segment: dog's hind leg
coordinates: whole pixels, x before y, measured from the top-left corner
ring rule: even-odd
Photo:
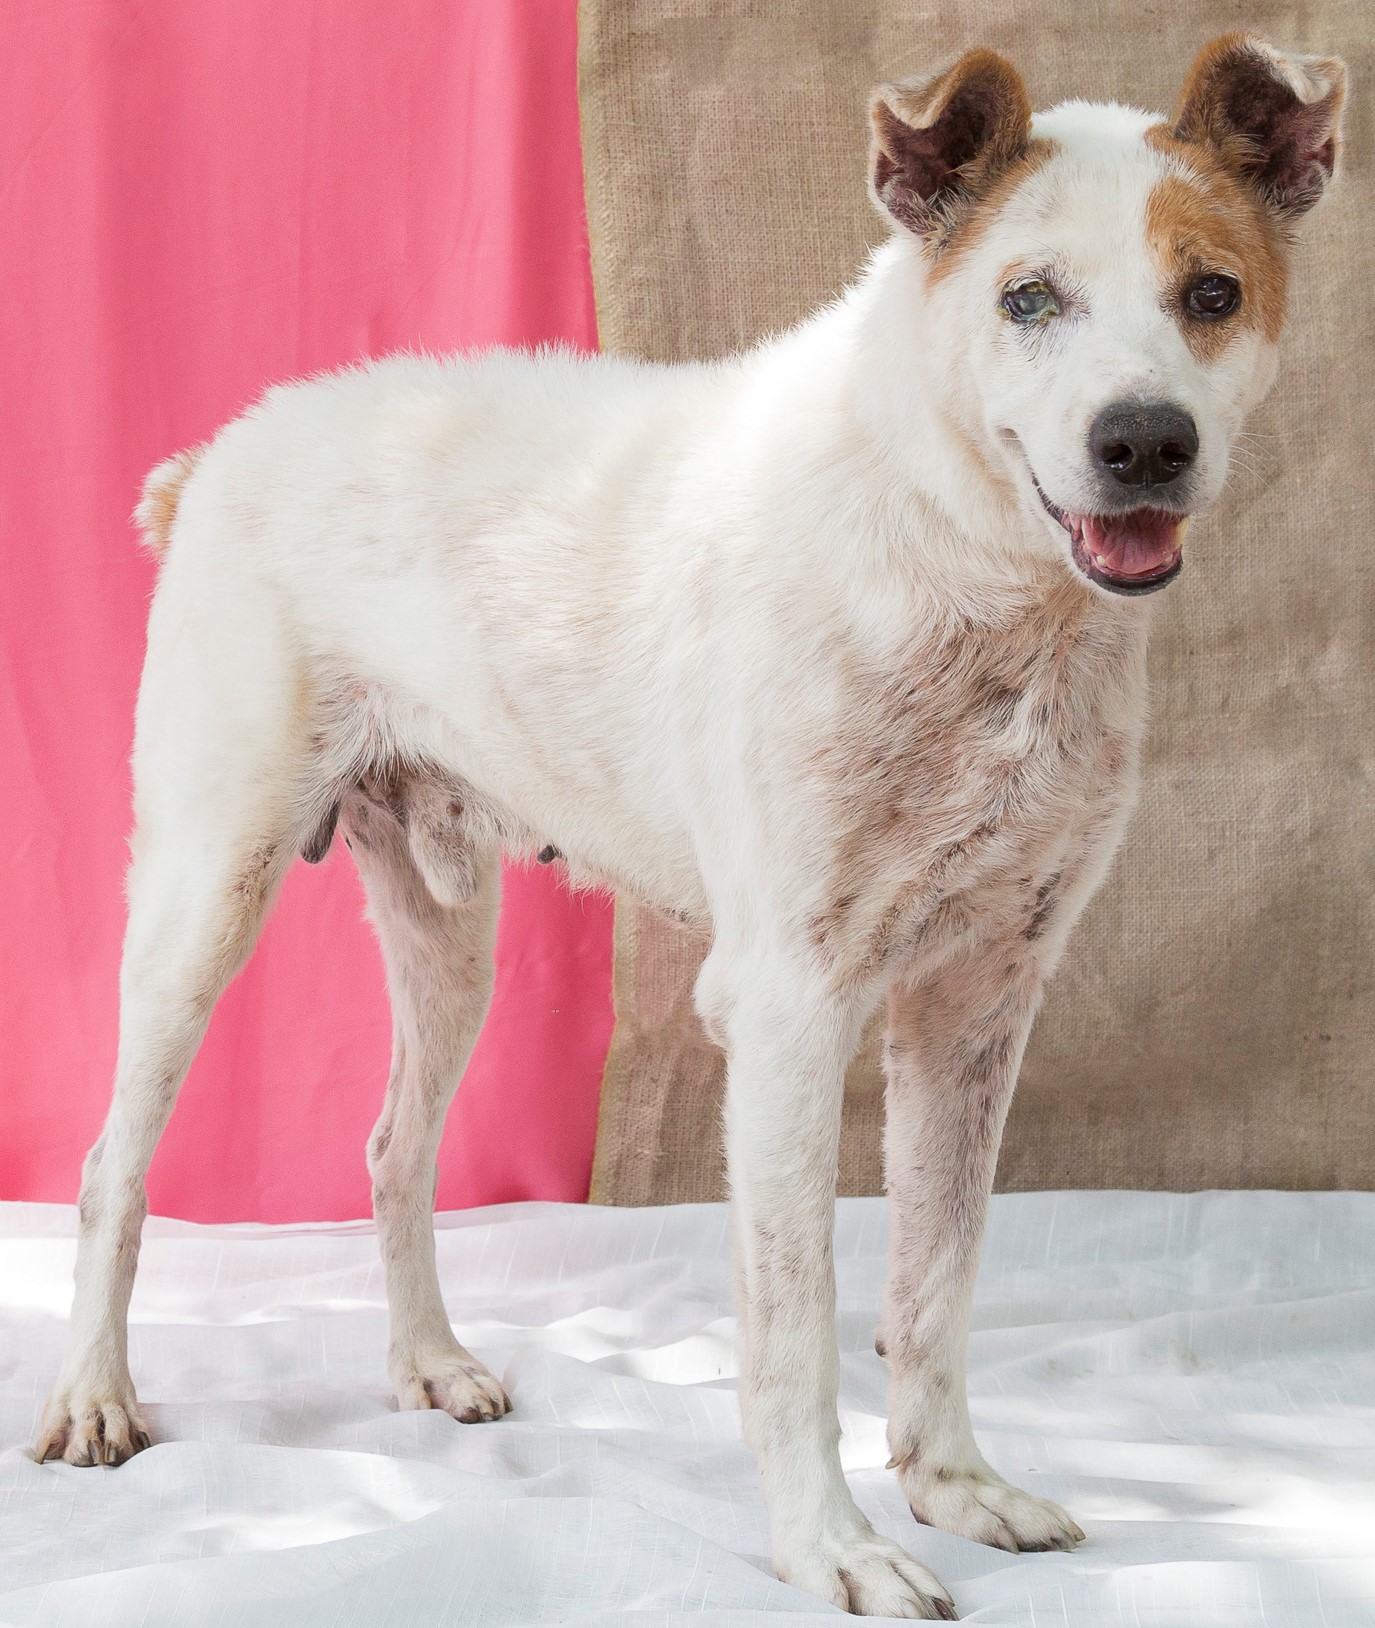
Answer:
[[[66,1359],[42,1417],[35,1455],[84,1465],[118,1463],[150,1442],[135,1400],[127,1359],[127,1315],[146,1207],[145,1174],[216,1001],[249,953],[297,840],[294,806],[301,782],[302,735],[285,643],[268,638],[263,615],[246,642],[223,605],[206,615],[203,598],[178,597],[175,588],[155,601],[140,699],[134,758],[135,823],[127,881],[128,917],[120,974],[120,1028],[113,1098],[102,1133],[86,1159],[81,1186],[75,1293]]]
[[[499,1417],[511,1406],[500,1384],[455,1338],[445,1310],[436,1269],[433,1221],[437,1153],[447,1110],[485,1017],[494,978],[493,956],[499,895],[499,855],[494,845],[473,849],[456,823],[447,833],[437,812],[444,803],[403,785],[398,796],[374,800],[354,792],[344,802],[340,821],[364,882],[371,917],[381,942],[393,1012],[393,1057],[385,1102],[367,1150],[390,1312],[388,1371],[402,1409],[441,1409],[465,1424]]]
[[[918,1520],[973,1540],[1010,1550],[1072,1549],[1084,1535],[1060,1506],[1013,1488],[987,1464],[974,1442],[966,1399],[965,1360],[971,1301],[1001,1133],[1042,984],[1036,944],[1023,941],[974,952],[915,989],[898,986],[889,997],[886,1169],[890,1219],[890,1263],[884,1331],[891,1376],[889,1443],[902,1486]]]

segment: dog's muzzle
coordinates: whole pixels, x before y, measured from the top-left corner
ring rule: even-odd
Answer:
[[[1069,533],[1073,558],[1080,571],[1094,583],[1117,594],[1132,595],[1151,593],[1168,585],[1182,571],[1182,548],[1189,517],[1162,509],[1142,507],[1101,515],[1076,514],[1060,508],[1049,499],[1033,475],[1033,484],[1047,512]]]

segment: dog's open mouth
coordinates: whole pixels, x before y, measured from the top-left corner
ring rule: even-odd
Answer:
[[[1175,579],[1182,568],[1182,545],[1189,517],[1145,507],[1118,514],[1082,515],[1064,511],[1048,498],[1033,475],[1033,484],[1047,512],[1069,533],[1075,564],[1091,581],[1115,593],[1130,595],[1156,591]]]

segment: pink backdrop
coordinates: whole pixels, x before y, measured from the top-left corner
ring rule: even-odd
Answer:
[[[0,344],[0,726],[6,785],[0,804],[0,1197],[70,1201],[107,1103],[116,1036],[116,980],[129,791],[126,763],[152,571],[127,522],[142,474],[165,454],[204,437],[272,381],[407,344],[433,348],[596,339],[582,204],[575,75],[576,0],[107,0],[7,7],[0,61],[0,195],[3,199],[4,344]],[[368,1213],[363,1145],[382,1098],[390,1036],[380,964],[348,853],[339,844],[319,870],[296,865],[254,959],[222,1003],[149,1178],[153,1211],[202,1220],[344,1218]],[[508,870],[494,1010],[453,1110],[441,1159],[440,1206],[585,1196],[610,1016],[610,910],[605,899],[571,899],[548,872]]]

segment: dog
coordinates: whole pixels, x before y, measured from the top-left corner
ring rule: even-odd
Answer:
[[[368,1154],[391,1319],[387,1368],[401,1406],[490,1421],[510,1407],[501,1385],[453,1336],[435,1272],[431,1216],[440,1129],[489,1002],[501,852],[564,858],[574,884],[612,885],[712,929],[695,1005],[729,1060],[724,1124],[737,1244],[744,1428],[760,1464],[778,1576],[854,1613],[950,1620],[955,1606],[935,1575],[865,1521],[847,1488],[838,1452],[832,1217],[843,1078],[864,1021],[885,1002],[890,1272],[880,1340],[891,1369],[891,1461],[917,1520],[1011,1551],[1073,1548],[1085,1535],[1061,1508],[1005,1483],[974,1444],[962,1379],[971,1295],[1001,1130],[1040,993],[1118,844],[1137,784],[1151,596],[1180,575],[1187,522],[1220,495],[1238,428],[1274,380],[1294,227],[1334,174],[1345,67],[1234,33],[1200,52],[1171,118],[1076,101],[1034,117],[1018,71],[993,51],[974,50],[934,77],[883,88],[872,102],[871,193],[892,230],[849,292],[801,326],[721,363],[667,367],[565,354],[393,358],[275,389],[207,444],[154,470],[136,516],[161,561],[138,705],[119,1050],[111,1113],[84,1166],[70,1349],[40,1424],[36,1457],[115,1465],[150,1443],[128,1371],[126,1326],[151,1156],[218,997],[246,958],[293,856],[321,859],[339,830],[352,848],[384,953],[395,1018],[394,1064]]]

